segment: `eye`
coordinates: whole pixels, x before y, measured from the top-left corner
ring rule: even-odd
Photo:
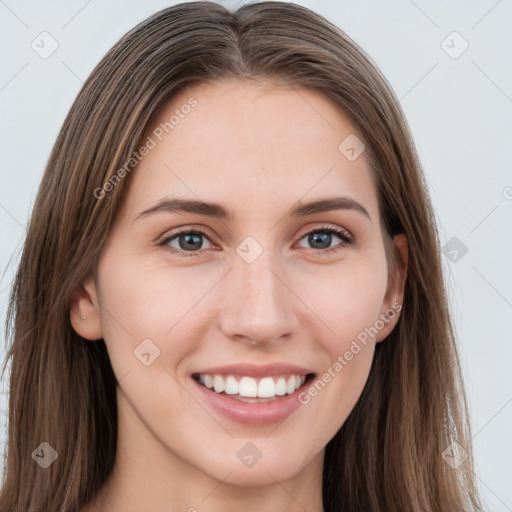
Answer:
[[[340,228],[336,228],[332,226],[325,226],[311,231],[301,238],[301,241],[305,239],[312,247],[316,253],[323,254],[328,254],[334,251],[340,250],[351,244],[353,240],[351,235],[346,231]],[[332,247],[330,246],[333,240],[333,235],[341,241],[341,242]]]
[[[206,234],[202,231],[196,228],[177,232],[175,233],[167,234],[162,240],[158,242],[158,245],[166,248],[172,252],[179,253],[189,253],[185,256],[194,256],[199,255],[199,250],[203,248],[203,239],[205,238],[209,240]],[[177,243],[178,247],[171,245]]]
[[[174,253],[184,256],[197,256],[201,254],[201,250],[204,249],[203,244],[205,238],[211,245],[211,243],[206,233],[197,228],[194,228],[166,234],[157,244]],[[300,241],[305,239],[310,244],[315,253],[322,254],[329,254],[334,251],[340,250],[350,245],[353,241],[352,236],[345,230],[331,226],[325,226],[311,231],[302,237]],[[341,241],[331,247],[333,240],[333,235]]]

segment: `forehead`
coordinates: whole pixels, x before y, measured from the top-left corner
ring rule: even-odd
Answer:
[[[251,206],[251,211],[261,214],[275,204],[291,205],[299,200],[305,201],[325,197],[331,197],[335,194],[349,196],[364,204],[374,218],[378,215],[376,190],[364,152],[354,160],[346,157],[344,141],[363,140],[350,120],[334,102],[317,91],[280,86],[267,82],[214,81],[209,84],[190,87],[171,99],[157,111],[141,142],[152,147],[133,172],[129,193],[129,201],[142,208],[162,197],[183,196],[233,204],[233,209]]]

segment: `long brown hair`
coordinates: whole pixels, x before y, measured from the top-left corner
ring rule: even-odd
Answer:
[[[401,315],[396,327],[384,342],[378,343],[368,381],[351,415],[327,446],[323,474],[324,511],[406,511],[419,512],[481,510],[474,475],[467,405],[443,279],[436,221],[415,147],[396,97],[374,63],[346,34],[316,13],[291,3],[270,1],[245,5],[234,12],[210,1],[183,3],[159,11],[127,33],[104,57],[86,81],[65,120],[50,157],[36,199],[10,301],[6,330],[10,344],[4,368],[11,362],[7,452],[0,508],[4,512],[38,512],[79,511],[96,494],[113,468],[116,454],[117,426],[116,381],[103,340],[88,343],[70,325],[70,298],[73,290],[92,272],[111,228],[128,177],[119,181],[105,194],[98,194],[138,147],[152,114],[166,101],[189,86],[230,78],[253,80],[267,77],[320,92],[335,102],[359,128],[368,149],[367,154],[378,187],[380,213],[386,238],[404,232],[408,241],[408,272]],[[57,451],[59,457],[45,470],[33,461],[32,453],[44,441]],[[463,454],[459,467],[449,464],[443,455],[450,446],[458,446]]]

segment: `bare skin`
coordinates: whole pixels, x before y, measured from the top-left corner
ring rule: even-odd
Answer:
[[[263,365],[280,361],[308,368],[318,379],[350,349],[356,338],[402,300],[406,269],[394,266],[388,276],[378,208],[377,192],[364,153],[352,162],[338,150],[339,143],[358,131],[333,103],[317,92],[288,89],[268,83],[219,82],[187,89],[163,107],[147,132],[146,137],[192,96],[198,104],[146,155],[131,175],[115,225],[102,251],[97,270],[97,279],[90,275],[72,297],[71,323],[85,340],[104,339],[118,380],[119,438],[115,472],[85,512],[238,511],[322,511],[322,468],[325,446],[343,424],[356,403],[366,383],[376,343],[383,342],[397,323],[398,312],[381,327],[317,394],[280,423],[268,425],[247,425],[223,416],[204,399],[191,375],[202,368],[239,363]],[[165,197],[220,203],[233,214],[229,220],[196,213],[160,211],[137,217]],[[332,209],[295,218],[289,214],[293,207],[321,199],[345,196],[361,204],[370,216],[355,208]],[[163,238],[185,229],[199,229],[200,248],[188,251],[180,243],[185,237],[175,236],[159,246]],[[161,353],[148,367],[134,356],[134,350],[148,338]],[[247,468],[236,454],[250,441],[262,455],[255,465]],[[326,225],[350,235],[350,244],[335,234],[324,235],[325,246],[312,245],[310,232],[320,238]],[[249,235],[254,241],[249,251],[263,251],[250,264],[236,250]],[[403,234],[394,238],[394,245],[407,262],[407,246]]]

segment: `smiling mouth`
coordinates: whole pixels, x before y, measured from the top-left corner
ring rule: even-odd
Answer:
[[[213,392],[220,395],[224,395],[236,400],[248,403],[255,403],[270,402],[278,400],[294,393],[311,381],[314,377],[313,373],[302,375],[297,374],[269,376],[261,378],[255,378],[247,376],[219,375],[214,375],[195,373],[192,376],[199,384]]]

